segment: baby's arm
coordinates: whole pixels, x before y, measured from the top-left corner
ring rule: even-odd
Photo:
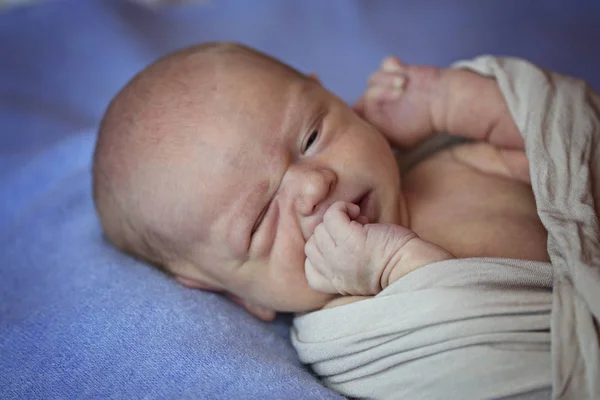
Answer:
[[[370,224],[361,216],[359,207],[353,203],[336,202],[325,213],[323,222],[317,227],[305,247],[306,258],[305,271],[309,285],[315,290],[326,293],[337,293],[343,295],[375,295],[406,274],[422,266],[435,262],[453,258],[452,254],[438,246],[420,239],[414,232],[399,225],[383,224]]]
[[[524,141],[508,109],[507,105],[495,80],[464,69],[444,69],[426,66],[406,66],[394,57],[384,59],[380,69],[370,77],[367,90],[355,108],[363,117],[373,124],[398,148],[408,148],[436,133],[445,133],[474,139],[477,143],[468,147],[468,151],[457,150],[457,159],[485,172],[498,174],[524,181],[529,181],[528,164],[524,149]]]

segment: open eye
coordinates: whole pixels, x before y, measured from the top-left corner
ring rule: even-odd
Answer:
[[[316,129],[312,131],[305,144],[303,152],[307,151],[310,147],[316,140],[318,137],[319,133],[320,132]]]

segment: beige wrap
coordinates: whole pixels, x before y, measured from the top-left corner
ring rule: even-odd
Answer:
[[[583,81],[543,70],[523,60],[485,56],[455,65],[496,79],[525,141],[538,213],[549,234],[548,245],[551,264],[507,259],[460,259],[431,264],[404,277],[372,299],[308,314],[295,319],[292,331],[292,341],[303,362],[309,364],[328,386],[347,396],[383,399],[460,399],[513,398],[600,399],[600,231],[598,218],[600,205],[600,98]]]

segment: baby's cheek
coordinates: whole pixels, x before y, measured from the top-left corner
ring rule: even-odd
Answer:
[[[301,232],[298,227],[290,226],[286,227],[281,224],[274,238],[272,249],[270,256],[270,265],[281,273],[295,273],[304,276],[304,272],[305,250],[306,242]]]

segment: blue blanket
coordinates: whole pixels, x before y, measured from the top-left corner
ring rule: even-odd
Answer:
[[[200,41],[220,39],[237,40],[272,54],[306,72],[316,71],[326,85],[349,102],[359,96],[367,76],[387,53],[395,54],[409,62],[444,64],[481,53],[509,54],[527,58],[543,66],[584,78],[600,89],[600,52],[600,6],[585,1],[542,7],[529,2],[432,2],[306,1],[298,2],[227,0],[150,11],[122,0],[88,1],[66,0],[13,9],[0,15],[0,323],[0,399],[98,398],[323,399],[341,398],[325,387],[300,363],[289,342],[290,316],[282,315],[272,324],[257,321],[220,295],[186,289],[154,269],[116,251],[103,239],[91,200],[90,163],[96,127],[109,99],[135,72],[167,51]]]

